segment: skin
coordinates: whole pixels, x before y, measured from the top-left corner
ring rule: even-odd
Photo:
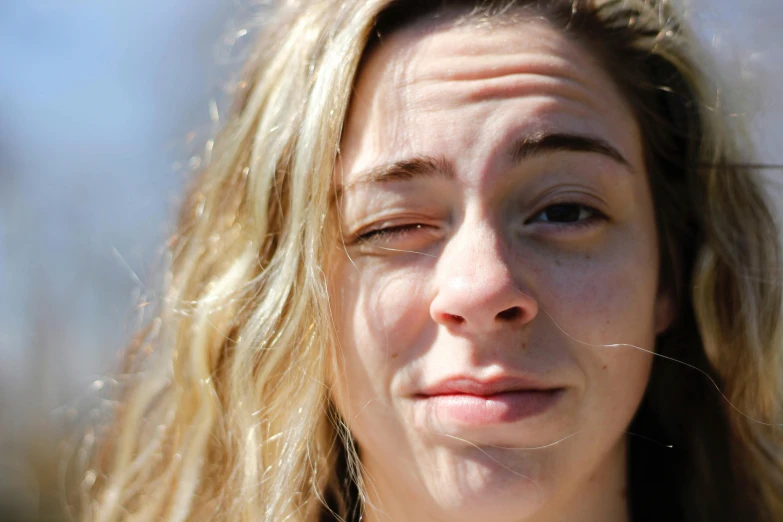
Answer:
[[[652,354],[627,346],[603,346],[625,342],[652,351],[655,337],[671,323],[672,297],[658,289],[658,240],[639,130],[631,111],[611,80],[586,50],[539,19],[495,27],[414,25],[387,37],[362,66],[344,133],[336,180],[342,239],[330,276],[339,347],[333,399],[359,445],[369,499],[365,521],[628,521],[626,470],[626,430],[642,398],[649,378]],[[529,376],[561,391],[555,404],[541,413],[510,422],[464,425],[425,407],[417,396],[427,384],[459,373],[486,379],[509,374]],[[596,138],[620,155],[613,158],[604,151],[538,150],[513,159],[521,139],[561,133]],[[377,173],[395,162],[427,157],[437,168],[436,174],[402,173],[381,181]]]

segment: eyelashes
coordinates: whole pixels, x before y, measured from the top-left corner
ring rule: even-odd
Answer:
[[[605,215],[593,207],[579,203],[563,202],[565,203],[556,203],[548,206],[543,210],[524,223],[527,224],[538,222],[545,223],[553,223],[560,226],[573,227],[591,226],[597,219],[604,220],[608,218]]]
[[[525,221],[524,225],[533,225],[540,224],[545,227],[563,231],[590,228],[608,219],[606,215],[589,205],[575,202],[560,202],[549,205]],[[354,237],[357,242],[384,244],[396,241],[403,241],[427,233],[433,237],[439,228],[434,225],[417,222],[410,222],[378,227],[356,233]]]
[[[422,229],[427,226],[419,223],[413,223],[415,224],[410,224],[390,226],[371,230],[360,234],[356,234],[356,238],[360,240],[367,241],[382,239],[389,239],[402,236]]]

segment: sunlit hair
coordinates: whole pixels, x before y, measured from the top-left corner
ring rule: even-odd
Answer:
[[[591,51],[627,97],[641,127],[662,248],[662,284],[678,296],[677,321],[658,340],[650,386],[630,431],[645,437],[630,437],[630,497],[635,520],[662,513],[656,520],[701,522],[783,520],[781,284],[778,234],[757,173],[748,165],[754,157],[739,118],[731,115],[706,56],[666,0],[542,0],[450,2],[373,0],[343,1],[283,2],[259,36],[256,53],[249,59],[233,113],[215,142],[211,162],[192,186],[170,245],[171,263],[157,315],[130,348],[123,373],[127,386],[105,434],[94,443],[92,463],[75,487],[82,500],[81,519],[99,521],[317,521],[331,511],[336,519],[355,520],[366,498],[357,451],[346,427],[331,404],[329,384],[336,374],[336,344],[327,289],[330,257],[339,249],[332,182],[344,123],[357,73],[367,49],[397,28],[440,15],[449,23],[497,23],[531,15],[541,17]]]

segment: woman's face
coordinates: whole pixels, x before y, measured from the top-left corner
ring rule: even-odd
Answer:
[[[652,350],[656,334],[668,326],[671,300],[658,289],[658,242],[640,135],[632,112],[608,76],[585,49],[537,19],[518,24],[484,28],[411,27],[384,39],[362,67],[342,141],[336,185],[343,243],[330,276],[339,347],[333,398],[359,446],[371,503],[369,519],[412,520],[588,520],[621,520],[625,515],[625,434],[648,383],[652,354],[620,343]]]

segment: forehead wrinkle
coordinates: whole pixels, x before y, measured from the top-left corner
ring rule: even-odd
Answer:
[[[456,78],[463,75],[484,71],[490,75],[504,74],[503,69],[515,68],[521,64],[529,64],[531,57],[535,59],[544,56],[546,60],[536,60],[535,65],[542,66],[548,65],[558,66],[562,70],[570,70],[569,76],[575,79],[583,77],[580,69],[572,64],[588,61],[593,65],[600,66],[599,61],[581,42],[575,40],[566,33],[544,22],[533,22],[500,27],[492,30],[484,28],[452,28],[444,27],[425,33],[417,33],[418,40],[410,44],[411,52],[431,57],[430,70],[436,76],[445,73]],[[525,35],[528,41],[519,42],[518,36]],[[418,73],[427,77],[427,70]],[[562,38],[552,38],[554,33]]]
[[[462,56],[457,54],[452,50],[448,50],[446,54],[441,56],[435,56],[433,64],[425,70],[419,71],[419,75],[423,80],[436,79],[446,79],[454,81],[463,80],[475,80],[486,79],[527,72],[534,70],[539,74],[580,82],[585,80],[584,76],[579,74],[579,69],[573,66],[570,60],[556,52],[543,52],[539,49],[531,52],[526,51],[520,52]]]
[[[445,107],[473,103],[490,102],[494,100],[502,101],[511,98],[521,98],[525,97],[548,98],[577,103],[593,108],[597,106],[587,86],[569,79],[561,80],[548,75],[532,74],[516,74],[492,79],[451,82],[441,82],[433,81],[421,86],[417,95],[408,97],[407,101],[409,106],[418,110],[427,107],[434,100]]]
[[[408,44],[408,49],[416,59],[392,59],[405,70],[396,78],[407,92],[414,86],[424,87],[414,102],[424,102],[431,97],[441,100],[445,91],[457,101],[479,101],[507,97],[511,94],[520,96],[553,94],[592,105],[593,92],[603,92],[607,86],[599,85],[576,64],[586,64],[588,69],[595,68],[603,70],[602,65],[590,51],[544,21],[537,19],[526,19],[514,25],[495,28],[500,32],[509,30],[509,38],[497,37],[499,32],[492,32],[489,28],[463,27],[442,27],[417,36],[418,40]],[[519,32],[540,36],[528,47],[509,47],[509,39]],[[475,38],[475,31],[493,36],[493,38]],[[551,39],[553,31],[562,35],[562,39]],[[419,62],[427,63],[426,67],[419,66]],[[428,91],[436,91],[425,97]]]
[[[408,76],[415,80],[404,83],[406,88],[416,85],[426,88],[441,89],[445,87],[454,90],[457,95],[460,91],[478,93],[487,90],[510,88],[523,88],[518,94],[546,94],[549,88],[562,96],[577,99],[590,98],[593,91],[606,89],[604,85],[598,85],[587,76],[580,73],[579,68],[566,58],[537,52],[519,53],[465,58],[460,56],[430,56],[428,61],[429,67],[414,70],[415,62],[407,64],[409,71]],[[503,93],[486,93],[492,97]],[[480,97],[473,93],[472,98]]]

